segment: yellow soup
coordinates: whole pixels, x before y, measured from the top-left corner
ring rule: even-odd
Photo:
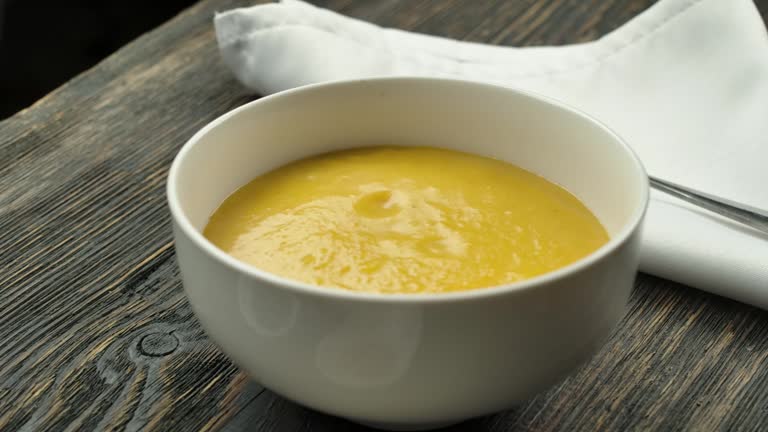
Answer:
[[[606,232],[594,215],[576,198],[561,187],[513,165],[485,157],[436,148],[372,147],[331,153],[294,162],[256,178],[227,198],[212,216],[203,233],[210,241],[231,255],[262,270],[311,284],[367,292],[394,293],[439,293],[488,287],[522,280],[562,267],[594,251],[609,240]]]

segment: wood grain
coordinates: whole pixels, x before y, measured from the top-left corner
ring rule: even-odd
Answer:
[[[212,12],[251,3],[239,0],[211,0],[202,2],[124,48],[22,112],[0,124],[0,370],[0,430],[133,430],[260,430],[358,430],[362,427],[302,408],[275,395],[250,381],[208,340],[194,318],[181,290],[164,196],[167,167],[183,142],[205,123],[228,110],[252,99],[232,78],[218,59],[211,23]],[[768,313],[650,276],[640,275],[626,318],[600,354],[577,373],[553,389],[509,411],[456,426],[451,430],[764,430],[768,428]],[[320,4],[379,24],[468,40],[516,45],[569,43],[590,40],[612,30],[651,4],[652,0],[433,1],[429,0],[329,0]],[[768,0],[757,2],[765,17]]]

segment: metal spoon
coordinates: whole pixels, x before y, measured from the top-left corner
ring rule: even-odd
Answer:
[[[762,232],[768,234],[768,213],[764,210],[742,204],[698,191],[650,176],[649,177],[651,187],[720,215],[733,220]]]

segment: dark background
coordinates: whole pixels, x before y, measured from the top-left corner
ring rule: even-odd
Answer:
[[[131,40],[162,23],[196,1],[194,0],[133,0],[127,1],[105,0],[0,0],[0,119],[5,118],[26,107],[72,77],[93,65]]]

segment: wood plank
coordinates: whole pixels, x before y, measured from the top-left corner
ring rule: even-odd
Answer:
[[[193,316],[181,290],[164,196],[165,173],[178,148],[195,130],[222,113],[251,99],[231,78],[218,59],[210,20],[214,9],[234,7],[235,2],[200,3],[164,27],[141,38],[13,118],[0,123],[0,291],[0,340],[0,430],[175,429],[203,429],[220,418],[229,416],[259,391],[208,341]]]
[[[359,426],[299,407],[252,383],[208,340],[192,314],[181,289],[164,196],[164,184],[169,163],[185,140],[211,119],[254,98],[236,83],[218,59],[211,21],[213,11],[253,3],[242,0],[211,0],[202,2],[132,43],[0,126],[0,341],[0,430],[358,430]],[[641,275],[625,320],[601,353],[578,373],[549,392],[509,411],[460,425],[482,430],[713,429],[750,430],[768,427],[766,379],[768,313],[652,277]],[[477,2],[417,0],[330,0],[321,4],[380,24],[463,39],[508,44],[558,44],[589,40],[615,28],[651,4],[654,0],[481,0]],[[759,0],[758,5],[765,15],[768,0]]]

